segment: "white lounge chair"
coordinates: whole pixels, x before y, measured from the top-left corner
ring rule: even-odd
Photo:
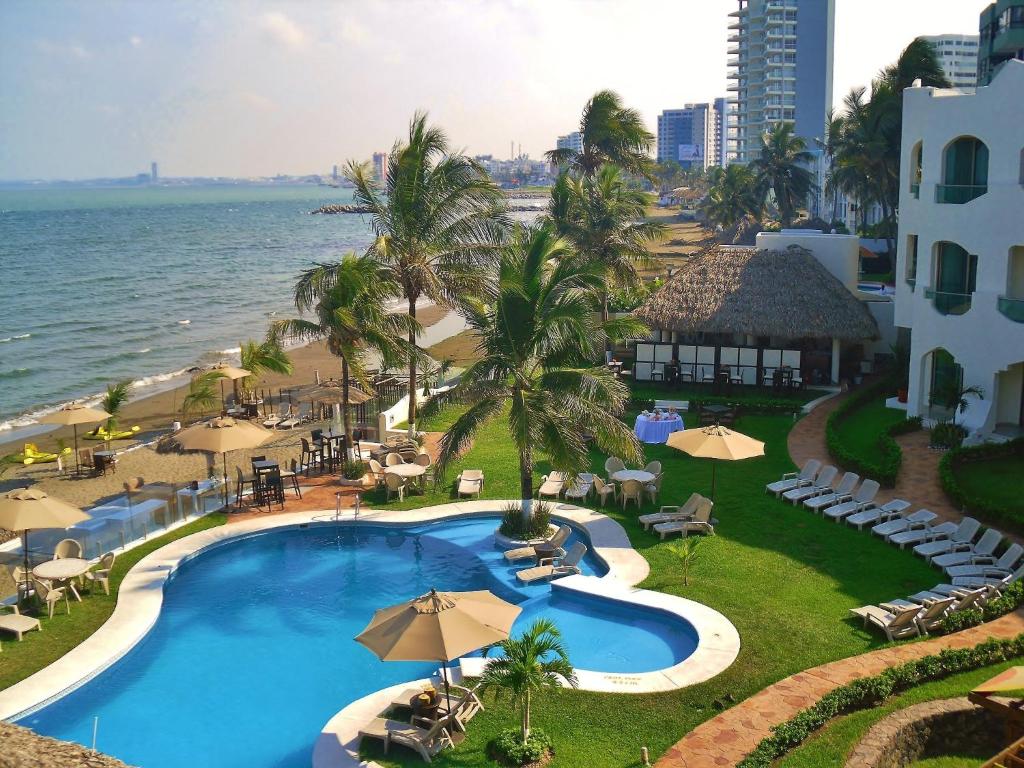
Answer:
[[[990,579],[994,573],[1001,573],[1005,576],[1009,576],[1017,566],[1024,552],[1024,548],[1020,544],[1014,543],[997,559],[991,556],[977,556],[972,562],[945,567],[947,573],[951,578],[962,577],[982,577],[987,575]]]
[[[458,497],[475,495],[479,497],[484,485],[484,474],[482,470],[476,470],[466,469],[461,472],[458,477]]]
[[[959,527],[955,522],[945,522],[938,525],[915,528],[890,536],[889,541],[902,549],[909,545],[914,546],[918,544],[933,541],[940,541],[948,539]]]
[[[572,499],[583,503],[589,496],[594,487],[594,478],[592,474],[588,473],[583,473],[578,476],[576,480],[563,490],[563,495],[566,501]]]
[[[536,491],[538,498],[543,498],[546,496],[558,498],[561,494],[565,484],[565,476],[564,472],[554,471],[549,474],[542,476],[542,482],[540,486]]]
[[[952,584],[938,584],[930,590],[942,594],[955,590],[965,590],[981,588],[988,588],[995,589],[999,595],[1008,586],[1024,577],[1024,565],[1020,565],[1013,573],[1006,575],[1002,571],[993,570],[985,575],[965,576],[956,576],[951,579]]]
[[[975,558],[983,558],[982,562],[995,562],[994,553],[1002,540],[1002,532],[990,527],[971,549],[957,549],[953,551],[931,557],[931,563],[936,566],[947,570],[951,567],[970,564],[975,562]]]
[[[834,519],[837,523],[847,516],[873,507],[875,498],[880,487],[879,482],[869,479],[863,481],[858,489],[851,499],[823,510],[823,516]]]
[[[298,414],[293,412],[291,404],[289,403],[281,414],[280,419],[276,425],[275,425],[278,430],[293,429],[301,423],[301,419]]]
[[[654,525],[654,529],[660,536],[662,540],[668,535],[678,533],[685,537],[689,532],[715,534],[714,527],[715,521],[711,519],[711,514],[714,504],[709,499],[703,498],[699,502],[692,519],[659,523]]]
[[[881,604],[881,608],[894,614],[908,609],[917,608],[921,609],[914,619],[922,633],[926,634],[937,626],[960,598],[951,596],[937,596],[934,598],[930,598],[919,601],[901,599]]]
[[[541,552],[550,557],[553,553],[564,553],[561,548],[571,534],[571,527],[564,525],[548,538],[536,544],[507,550],[503,555],[507,562],[513,562],[523,559],[531,559],[538,560]]]
[[[698,506],[700,500],[704,498],[701,494],[694,492],[682,507],[672,506],[662,506],[658,512],[639,516],[638,520],[644,528],[648,529],[655,524],[680,520],[691,519]]]
[[[799,472],[786,472],[780,480],[765,485],[765,491],[778,497],[786,491],[796,488],[811,485],[821,466],[821,462],[815,459],[811,459],[806,462]]]
[[[851,499],[855,489],[860,480],[860,476],[852,472],[846,472],[833,492],[819,495],[804,500],[803,505],[810,510],[816,512]]]
[[[894,499],[879,507],[872,507],[848,516],[845,521],[848,525],[852,525],[860,530],[866,525],[876,525],[898,517],[911,506],[910,502],[900,499]]]
[[[1000,593],[996,587],[988,586],[972,588],[968,587],[959,587],[947,584],[940,584],[930,590],[922,591],[908,597],[908,601],[924,605],[927,601],[952,597],[960,599],[975,592],[982,593],[975,598],[976,604],[983,605],[991,599],[998,597]]]
[[[451,720],[447,717],[434,721],[420,717],[413,717],[411,724],[384,718],[376,718],[358,732],[361,738],[369,737],[383,740],[386,753],[391,743],[402,745],[414,750],[428,763],[444,748],[454,746],[450,731]]]
[[[850,613],[863,619],[865,628],[868,624],[881,628],[889,641],[920,635],[921,630],[917,623],[916,619],[923,609],[917,605],[893,613],[877,606],[870,605],[855,609],[851,609]]]
[[[531,583],[580,573],[579,565],[588,548],[580,542],[575,542],[563,558],[553,558],[534,567],[516,572],[517,579],[523,583]]]
[[[264,428],[273,429],[285,419],[290,416],[290,405],[289,403],[283,411],[279,414],[275,413],[271,413],[262,421]]]
[[[812,484],[788,490],[781,495],[783,499],[791,502],[795,506],[812,497],[832,492],[832,485],[838,473],[838,469],[832,465],[826,465],[816,476]]]
[[[12,615],[0,614],[0,629],[13,633],[18,641],[21,641],[24,633],[33,630],[41,630],[41,625],[38,619],[30,616],[21,615],[19,608],[16,604],[4,604],[0,603],[0,611],[7,609],[12,611]]]
[[[946,537],[937,537],[913,546],[914,552],[928,560],[937,555],[957,550],[970,551],[973,547],[973,542],[980,529],[980,521],[970,517],[964,517],[955,530]]]
[[[915,528],[927,526],[937,519],[937,515],[929,510],[923,509],[907,515],[872,527],[872,533],[887,540],[893,535]]]

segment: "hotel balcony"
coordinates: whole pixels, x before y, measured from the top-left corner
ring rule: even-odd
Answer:
[[[1012,321],[1019,323],[1024,323],[1024,298],[1020,298],[1000,296],[997,304],[999,312]]]
[[[972,293],[941,292],[930,287],[925,289],[924,297],[932,302],[934,307],[941,315],[962,315],[970,310],[972,303]]]
[[[936,185],[936,202],[940,204],[965,204],[987,193],[989,187],[987,185]]]

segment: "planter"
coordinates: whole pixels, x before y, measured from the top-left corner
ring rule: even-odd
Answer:
[[[344,487],[355,487],[362,488],[365,484],[366,477],[365,474],[362,478],[354,479],[339,478],[338,484]]]
[[[908,403],[908,388],[899,388],[897,391],[897,398],[898,402],[903,403]]]
[[[537,538],[529,540],[520,540],[511,538],[504,535],[496,528],[494,534],[495,544],[502,549],[509,549],[528,546],[533,546],[543,542],[544,538]],[[548,537],[552,535],[558,530],[558,526],[550,523],[548,531]]]

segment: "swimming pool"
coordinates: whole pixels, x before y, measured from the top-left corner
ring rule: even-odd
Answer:
[[[660,612],[552,590],[547,584],[521,586],[492,541],[496,517],[477,517],[399,529],[368,525],[342,525],[275,531],[224,544],[183,563],[166,588],[163,608],[155,626],[130,653],[88,683],[19,722],[47,735],[91,745],[93,718],[99,716],[97,748],[143,768],[182,766],[307,767],[320,725],[346,703],[388,685],[428,675],[436,665],[421,663],[383,663],[353,640],[377,609],[421,594],[433,587],[446,590],[486,589],[524,607],[513,631],[520,630],[540,614],[554,619],[562,631],[574,665],[584,669],[612,672],[642,672],[670,667],[694,653],[698,635],[691,624]],[[583,573],[601,575],[604,566],[590,557],[583,562]]]

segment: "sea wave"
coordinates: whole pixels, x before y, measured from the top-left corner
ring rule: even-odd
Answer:
[[[31,375],[33,371],[29,368],[22,367],[6,371],[0,371],[0,380],[4,380],[18,378],[22,378]]]
[[[33,335],[30,333],[25,333],[23,334],[15,335],[7,337],[0,338],[0,343],[7,343],[15,341],[27,339]]]

